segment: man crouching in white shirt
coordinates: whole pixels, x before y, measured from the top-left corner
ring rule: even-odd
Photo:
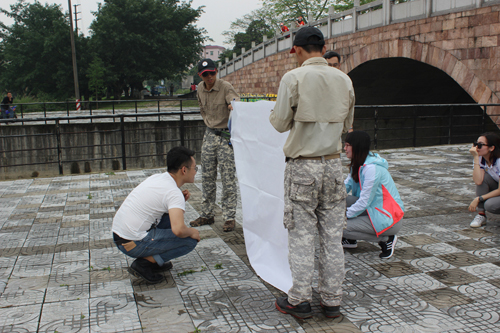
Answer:
[[[174,147],[167,154],[167,172],[150,176],[135,188],[127,197],[117,212],[113,220],[112,230],[114,242],[123,253],[136,259],[127,270],[133,275],[139,277],[152,284],[161,282],[163,278],[162,272],[173,268],[170,260],[184,255],[192,251],[200,240],[199,230],[187,227],[184,222],[185,203],[190,197],[189,190],[179,190],[186,183],[193,183],[198,168],[194,156],[195,152],[184,147]]]

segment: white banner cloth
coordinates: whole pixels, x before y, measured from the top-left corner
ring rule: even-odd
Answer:
[[[241,196],[243,219],[243,229],[247,253],[250,262],[256,273],[264,280],[282,291],[287,292],[292,285],[292,280],[288,260],[288,234],[283,225],[285,155],[282,150],[289,133],[278,133],[269,122],[269,115],[276,102],[260,101],[258,102],[232,102],[233,108],[231,119],[231,140],[234,150],[235,161]]]

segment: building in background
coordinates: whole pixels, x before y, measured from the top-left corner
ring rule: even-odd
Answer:
[[[203,47],[202,56],[202,58],[208,58],[214,61],[215,62],[217,62],[221,53],[225,51],[225,48],[221,46],[213,45],[207,45]]]

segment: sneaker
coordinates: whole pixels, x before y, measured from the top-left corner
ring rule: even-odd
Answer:
[[[343,248],[357,248],[357,240],[352,240],[344,238],[342,238],[342,244]]]
[[[326,306],[321,303],[320,304],[323,310],[324,314],[327,318],[336,318],[341,316],[340,310],[340,306]]]
[[[397,241],[397,237],[398,236],[394,235],[393,236],[389,236],[389,238],[387,242],[379,242],[379,246],[381,247],[382,251],[382,253],[378,256],[382,259],[387,259],[391,257],[394,253],[395,248]]]
[[[470,224],[470,227],[475,228],[480,227],[486,224],[487,220],[487,217],[484,215],[477,214],[473,220]]]
[[[154,267],[153,265],[153,272],[156,273],[160,273],[171,270],[173,267],[173,263],[172,265],[171,261],[165,262],[163,266],[158,266],[157,263]]]
[[[206,218],[200,216],[195,220],[190,222],[191,227],[198,227],[204,225],[210,225],[214,223],[214,217]]]
[[[291,305],[288,301],[288,297],[277,297],[275,304],[277,310],[285,314],[289,314],[299,319],[304,319],[312,317],[312,312],[311,307],[309,302],[303,302],[295,306]]]
[[[155,284],[163,281],[164,277],[163,275],[153,272],[154,266],[158,266],[157,264],[149,262],[149,261],[143,258],[137,258],[131,265],[128,269],[129,273],[139,278],[143,279],[147,282],[151,284]]]

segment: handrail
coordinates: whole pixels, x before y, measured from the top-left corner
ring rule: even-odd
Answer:
[[[330,38],[366,30],[373,28],[422,18],[423,17],[431,17],[460,11],[467,10],[500,4],[500,0],[465,0],[458,4],[454,1],[443,4],[444,2],[440,0],[413,0],[401,3],[395,3],[391,0],[375,0],[377,1],[354,7],[348,10],[336,13],[334,7],[330,7],[328,16],[315,21],[308,22],[308,26],[317,26],[323,24],[322,29],[326,38]],[[218,67],[218,77],[223,77],[233,72],[236,70],[235,64],[243,59],[243,54],[227,61],[223,64],[219,60]],[[266,55],[266,46],[277,42],[282,36],[277,34],[271,39],[264,38],[263,42],[244,52],[252,54],[263,48],[264,52],[263,58],[276,52],[276,50]],[[362,19],[368,15],[372,15],[380,10],[382,15],[375,17],[367,23],[359,24]],[[291,28],[289,34],[293,38],[299,28]],[[402,17],[392,17],[396,13],[405,12]],[[411,6],[418,9],[411,11],[402,10]],[[253,58],[251,62],[243,63],[243,67],[257,61]],[[228,67],[234,69],[229,73],[227,71]],[[344,28],[346,24],[351,27]],[[335,25],[334,23],[340,24],[341,26]],[[326,19],[327,24],[323,25]]]

